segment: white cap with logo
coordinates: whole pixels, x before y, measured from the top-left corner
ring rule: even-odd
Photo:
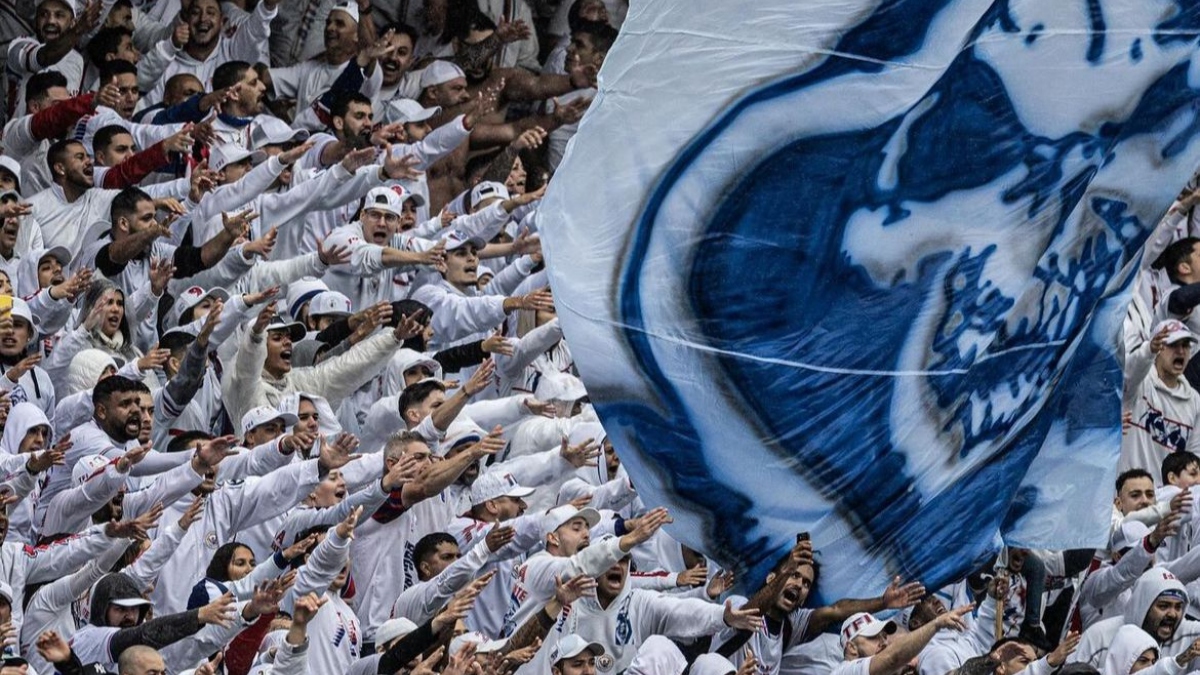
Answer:
[[[1197,341],[1197,336],[1190,331],[1184,323],[1176,319],[1168,319],[1157,323],[1153,330],[1153,335],[1157,335],[1165,331],[1167,332],[1165,340],[1165,344],[1170,345],[1184,340]]]
[[[259,426],[275,420],[280,420],[285,428],[290,427],[298,423],[298,417],[292,413],[282,412],[277,409],[267,406],[259,406],[248,411],[242,418],[242,428],[246,433]]]
[[[339,292],[330,290],[320,292],[311,300],[309,308],[309,316],[313,317],[320,316],[348,316],[353,313],[351,300]]]
[[[470,495],[471,505],[476,506],[500,497],[509,497],[523,499],[531,495],[536,491],[532,488],[521,486],[510,473],[502,473],[498,471],[489,471],[479,476],[471,486]]]
[[[238,145],[227,143],[212,146],[209,153],[209,166],[211,170],[219,172],[229,165],[249,159],[253,165],[265,160],[266,155],[260,151],[252,152]]]
[[[891,634],[896,632],[897,628],[896,624],[891,620],[885,621],[880,620],[869,613],[860,612],[850,616],[843,622],[840,632],[840,646],[844,649],[849,642],[858,636],[873,637],[884,632]]]

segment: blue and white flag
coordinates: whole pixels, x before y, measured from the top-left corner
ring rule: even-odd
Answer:
[[[757,577],[806,529],[821,553],[824,597],[879,591],[893,573],[934,586],[965,573],[1003,542],[1016,546],[1072,548],[1104,546],[1120,439],[1120,329],[1141,244],[1200,163],[1197,42],[1200,6],[1195,0],[804,0],[659,0],[635,4],[602,71],[600,92],[568,151],[542,212],[555,298],[568,340],[593,400],[645,500],[674,508],[673,536]]]

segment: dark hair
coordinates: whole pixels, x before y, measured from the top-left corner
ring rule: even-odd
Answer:
[[[100,67],[107,61],[106,57],[119,51],[122,39],[126,37],[132,38],[133,32],[126,28],[118,26],[100,29],[88,43],[86,49],[88,58],[95,66]]]
[[[443,532],[435,532],[426,535],[418,541],[413,550],[412,557],[413,563],[416,567],[419,580],[422,581],[428,580],[421,576],[420,567],[421,563],[429,556],[435,554],[439,546],[443,544],[452,544],[457,546],[457,540],[450,534]]]
[[[343,91],[334,95],[333,100],[330,106],[330,115],[333,117],[344,117],[347,113],[351,104],[360,104],[372,107],[372,100],[357,91]]]
[[[400,22],[393,22],[378,30],[378,35],[385,35],[389,30],[393,31],[398,35],[407,35],[415,47],[419,39],[419,35],[416,29],[406,23]]]
[[[208,441],[215,437],[207,432],[196,430],[187,430],[176,436],[172,437],[167,446],[166,451],[172,453],[188,451],[192,442],[198,440]]]
[[[68,88],[67,78],[60,72],[52,70],[45,70],[36,73],[28,79],[25,86],[26,96],[26,101],[36,101],[41,102],[47,95],[50,89],[55,87]]]
[[[1150,479],[1153,483],[1153,476],[1146,470],[1136,468],[1125,471],[1116,478],[1115,489],[1118,494],[1126,482],[1133,479],[1144,478]]]
[[[97,154],[107,149],[113,143],[113,139],[118,135],[123,134],[131,135],[129,129],[121,125],[113,124],[101,128],[95,134],[93,138],[93,150]]]
[[[125,60],[117,59],[98,64],[99,73],[98,86],[102,86],[110,81],[117,76],[123,74],[137,74],[137,69],[135,65]]]
[[[589,22],[581,17],[583,6],[588,0],[576,0],[568,10],[567,21],[569,30],[572,34],[582,25]]]
[[[415,407],[427,399],[435,390],[445,392],[445,387],[441,382],[434,380],[429,380],[418,382],[405,388],[402,392],[399,399],[399,411],[402,416],[408,410]]]
[[[423,326],[427,326],[432,319],[432,310],[425,304],[410,298],[392,302],[392,318],[391,323],[392,327],[398,325],[402,317],[411,316],[418,312],[422,312],[420,321]],[[426,351],[426,342],[422,333],[417,334],[405,340],[402,347],[421,352]]]
[[[115,224],[120,217],[129,217],[135,214],[140,203],[147,202],[153,202],[153,198],[137,187],[128,187],[121,190],[112,200],[110,208],[110,223]]]
[[[316,525],[297,532],[294,537],[293,542],[299,542],[312,535],[317,535],[326,534],[330,528],[325,525]],[[290,561],[290,565],[291,569],[298,569],[305,564],[305,556],[311,554],[315,549],[317,545],[313,545],[309,550]],[[282,545],[280,549],[281,552],[288,547]]]
[[[72,138],[57,140],[47,149],[46,160],[47,164],[53,179],[54,175],[54,165],[60,163],[64,163],[68,152],[67,148],[72,145],[78,145],[83,146],[81,142]]]
[[[114,394],[133,393],[149,393],[148,387],[140,381],[135,381],[120,375],[113,375],[99,381],[93,389],[92,398],[93,405],[100,405],[108,402]]]
[[[448,44],[454,39],[465,40],[471,31],[496,30],[497,26],[479,7],[476,0],[448,0],[447,5],[443,30],[438,39],[439,44]]]
[[[1024,645],[1034,649],[1036,651],[1039,646],[1025,637],[1019,636],[1013,636],[1011,637],[1004,637],[994,642],[988,652],[989,654],[1009,643],[1016,643]]]
[[[612,47],[618,36],[619,32],[609,24],[603,22],[587,21],[582,21],[577,28],[572,29],[573,35],[578,35],[585,34],[589,36],[596,50],[606,54]]]
[[[245,548],[253,553],[249,546],[235,541],[224,544],[219,547],[211,559],[206,571],[206,577],[224,583],[229,582],[228,567],[232,560],[237,549],[240,548]]]
[[[246,71],[253,67],[248,62],[235,60],[224,62],[215,69],[211,78],[211,85],[214,91],[234,86],[243,79]]]
[[[1164,483],[1169,483],[1168,476],[1172,474],[1180,475],[1189,466],[1194,464],[1200,467],[1200,457],[1195,454],[1188,451],[1175,451],[1166,455],[1162,461],[1161,466],[1161,475]]]
[[[1177,267],[1190,256],[1196,244],[1200,242],[1200,238],[1190,236],[1178,240],[1169,245],[1152,264],[1152,268],[1164,270],[1171,281],[1178,285],[1183,285],[1177,275]]]

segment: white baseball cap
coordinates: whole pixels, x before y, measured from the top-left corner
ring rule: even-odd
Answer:
[[[536,491],[532,488],[521,486],[510,473],[502,473],[498,471],[489,471],[481,475],[473,482],[470,492],[471,506],[476,506],[493,499],[505,496],[522,499],[531,495]]]
[[[498,651],[506,645],[507,640],[491,640],[481,633],[477,632],[468,632],[454,637],[449,646],[449,653],[453,655],[458,653],[466,644],[476,644],[476,654],[490,653]]]
[[[588,641],[577,634],[572,633],[562,637],[549,653],[549,664],[556,664],[562,660],[572,658],[586,651],[590,651],[593,656],[601,656],[605,651],[601,644]]]
[[[267,406],[259,406],[247,412],[241,419],[243,432],[248,432],[259,426],[275,420],[280,420],[285,428],[290,427],[298,423],[298,417],[291,413],[278,411],[278,409]]]
[[[357,3],[353,1],[345,1],[339,3],[332,8],[329,12],[338,11],[344,12],[349,15],[356,24],[360,22],[360,15]]]
[[[1113,534],[1110,541],[1110,551],[1115,552],[1119,552],[1137,545],[1151,532],[1151,529],[1143,523],[1132,520],[1126,520]]]
[[[256,120],[251,132],[251,142],[256,151],[268,145],[280,145],[293,142],[302,142],[308,139],[310,134],[307,130],[293,128],[278,118],[266,115],[260,115]]]
[[[467,244],[473,244],[477,251],[486,246],[486,241],[477,236],[472,236],[462,230],[457,229],[449,231],[444,237],[445,245],[445,250],[450,251],[458,249]]]
[[[298,280],[288,285],[287,304],[287,311],[294,319],[298,318],[300,309],[303,304],[310,301],[315,295],[323,291],[329,290],[328,286],[321,280],[309,277]]]
[[[546,535],[550,534],[577,517],[584,519],[589,529],[596,526],[601,521],[601,516],[598,511],[590,507],[579,509],[569,503],[550,510],[543,518],[543,530]]]
[[[399,195],[401,205],[408,200],[412,199],[417,207],[426,205],[426,200],[424,196],[418,193],[413,192],[398,184],[395,184],[388,187]]]
[[[422,72],[420,79],[419,85],[421,89],[442,84],[460,78],[465,78],[465,74],[460,67],[451,62],[443,60],[437,60],[429,64]]]
[[[497,198],[505,200],[510,199],[510,194],[506,186],[501,183],[492,181],[484,181],[474,186],[471,191],[470,196],[470,204],[472,209],[476,208],[480,202],[488,199]]]
[[[368,191],[363,203],[363,210],[379,210],[399,216],[403,216],[401,194],[389,187],[377,187]]]
[[[1168,331],[1164,344],[1174,344],[1183,340],[1197,341],[1197,336],[1190,331],[1185,324],[1178,320],[1174,319],[1168,319],[1158,323],[1153,330],[1153,334],[1157,335],[1165,330]]]
[[[27,302],[19,297],[12,296],[12,316],[15,318],[21,318],[28,322],[31,326],[35,326],[31,311]]]
[[[310,302],[309,315],[314,317],[323,315],[332,316],[348,316],[353,313],[351,300],[339,292],[330,290],[318,293]]]
[[[210,150],[208,161],[210,170],[221,171],[227,166],[248,159],[254,164],[260,163],[267,157],[260,151],[252,152],[238,145],[227,143],[226,144],[214,145]]]
[[[103,456],[95,454],[90,454],[82,457],[76,462],[72,469],[71,479],[73,485],[78,486],[84,484],[90,478],[105,470],[105,469],[111,461]]]
[[[396,639],[404,636],[418,629],[418,625],[406,618],[401,617],[391,619],[383,623],[377,630],[375,634],[375,645],[382,646]]]
[[[230,299],[228,292],[218,287],[207,290],[199,286],[191,286],[182,292],[176,300],[170,311],[168,326],[173,327],[179,326],[183,315],[189,310],[194,308],[207,298],[213,298],[222,302],[226,302]]]
[[[390,101],[385,111],[385,115],[391,123],[409,123],[425,121],[441,112],[441,107],[437,106],[426,108],[416,101],[411,99],[402,98]]]
[[[843,649],[854,638],[860,636],[872,637],[884,632],[891,634],[896,632],[897,626],[892,620],[881,621],[869,613],[860,612],[850,616],[843,622],[840,632],[840,645]]]

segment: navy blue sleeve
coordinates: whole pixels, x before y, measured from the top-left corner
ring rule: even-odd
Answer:
[[[201,122],[205,117],[204,112],[200,110],[199,103],[204,94],[197,94],[179,103],[160,111],[154,116],[151,123],[156,125],[192,122]]]

